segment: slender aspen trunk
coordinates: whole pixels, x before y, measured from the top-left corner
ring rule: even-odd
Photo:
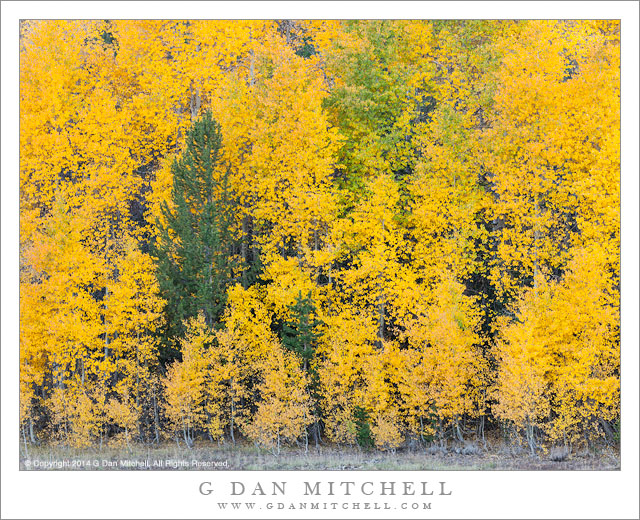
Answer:
[[[304,255],[302,246],[302,242],[301,241],[297,243],[297,248],[296,246],[297,254],[298,265],[301,269],[303,266],[303,259]]]
[[[107,361],[109,354],[109,338],[108,325],[107,314],[108,306],[107,304],[109,295],[108,288],[108,280],[105,286],[104,305],[103,303],[104,313],[105,336],[104,355],[104,360]],[[109,239],[111,238],[112,230],[110,225],[109,233],[106,237],[105,242],[105,260],[107,260],[109,248]]]
[[[242,285],[245,290],[248,288],[248,284],[247,271],[249,263],[248,258],[249,227],[248,215],[245,215],[242,220],[242,229],[241,250],[241,254],[243,262],[243,266],[241,278]]]
[[[25,458],[29,459],[28,450],[26,433],[26,429],[24,423],[22,426],[23,442],[24,444]]]
[[[383,292],[384,291],[382,277],[382,273],[378,273],[378,288],[379,292],[378,297],[378,335],[381,349],[382,347],[384,338],[385,316],[385,298]]]
[[[135,398],[136,410],[139,410],[140,402],[140,372],[139,349],[140,333],[138,329],[136,335],[137,339],[136,344],[136,396]],[[142,413],[138,417],[138,434],[140,439],[143,440],[143,428]]]
[[[201,104],[200,94],[200,90],[197,86],[194,90],[193,81],[191,84],[190,108],[191,117],[192,121],[197,117]]]
[[[291,23],[290,21],[286,21],[285,23],[286,31],[285,33],[287,45],[291,43]]]
[[[185,443],[189,449],[191,449],[191,445],[188,433],[188,427],[187,427],[183,416],[182,418],[182,426],[183,436]]]
[[[176,147],[180,141],[182,137],[182,133],[180,125],[180,122],[182,118],[183,109],[181,105],[182,104],[178,104],[175,110],[177,116],[176,121]]]
[[[235,397],[233,394],[233,386],[234,380],[232,377],[231,382],[232,391],[231,398],[231,406],[230,429],[230,434],[233,445],[235,446],[234,424],[235,414]]]
[[[530,423],[528,419],[525,427],[526,435],[527,439],[530,450],[532,456],[536,454],[536,446],[534,434],[534,427]]]
[[[317,416],[317,414],[314,414],[314,422],[312,432],[313,430],[313,435],[315,447],[317,448],[319,447],[320,437],[320,427],[319,422]]]
[[[154,391],[153,397],[154,411],[154,424],[155,442],[159,444],[159,418],[157,402],[157,398],[155,392],[155,388]]]
[[[139,404],[140,394],[140,374],[139,349],[140,333],[141,332],[137,331],[136,352],[136,406],[140,405]]]
[[[384,338],[385,316],[385,303],[384,286],[383,273],[379,271],[378,276],[378,285],[379,293],[378,297],[379,315],[378,333],[380,344],[381,348],[383,343]],[[385,225],[384,220],[382,220],[382,238],[384,241]]]
[[[317,253],[319,249],[319,239],[317,227],[317,223],[314,222],[314,230],[313,234],[314,244],[314,252],[317,256]],[[319,266],[316,265],[316,275],[315,273],[316,280],[316,284],[318,284],[320,275],[320,270]]]
[[[535,213],[534,236],[534,293],[537,299],[538,287],[538,278],[539,260],[538,249],[540,237],[539,223],[540,213],[539,206],[538,197],[536,194],[535,203]]]
[[[378,334],[381,346],[384,338],[385,314],[385,306],[384,301],[381,301],[379,305],[379,327]]]
[[[104,306],[105,314],[105,337],[104,354],[104,358],[105,362],[108,358],[109,354],[109,334],[107,330],[107,326],[106,311],[108,308],[106,304],[106,302]],[[105,301],[107,300],[108,296],[108,287],[109,286],[105,287]]]
[[[250,52],[250,86],[254,87],[255,81],[255,54],[253,49],[251,49]],[[252,37],[250,35],[250,42],[252,41]]]
[[[486,441],[484,433],[485,417],[483,414],[480,418],[478,426],[478,431],[477,429],[478,436],[482,441],[484,446],[486,447]]]
[[[460,420],[456,419],[455,424],[455,429],[456,435],[458,439],[460,442],[464,442],[464,438],[460,429],[459,421]]]

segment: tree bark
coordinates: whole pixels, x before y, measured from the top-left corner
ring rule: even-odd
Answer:
[[[200,89],[197,87],[194,88],[192,81],[191,85],[190,108],[191,117],[192,121],[196,118],[200,109],[201,104],[200,93]]]
[[[247,271],[249,264],[248,256],[249,242],[249,215],[244,215],[242,221],[242,230],[241,249],[241,253],[243,264],[241,279],[242,285],[245,290],[248,288],[248,282]]]
[[[154,424],[155,442],[159,444],[159,418],[157,402],[157,398],[155,394],[155,389],[154,392],[153,398],[154,408]]]
[[[231,406],[230,429],[230,434],[233,445],[235,446],[234,424],[235,414],[235,399],[233,395],[233,377],[231,380],[232,395],[231,398]]]
[[[29,459],[26,435],[25,426],[23,423],[22,429],[23,439],[25,455],[25,458]]]
[[[107,303],[104,304],[105,316],[105,337],[104,354],[104,358],[105,362],[108,358],[109,354],[109,335],[107,330],[107,322],[106,311],[108,308],[106,304]],[[106,286],[105,289],[105,294],[104,298],[106,303],[106,301],[108,297],[108,286]]]

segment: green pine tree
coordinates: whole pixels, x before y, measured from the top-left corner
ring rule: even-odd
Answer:
[[[186,136],[186,148],[181,157],[173,162],[172,207],[165,203],[163,209],[166,225],[159,224],[159,238],[153,249],[157,264],[157,273],[161,289],[166,302],[167,339],[174,342],[184,334],[183,321],[203,311],[208,327],[215,326],[225,304],[226,290],[232,278],[230,225],[232,212],[227,185],[227,173],[218,165],[222,139],[220,127],[208,111],[195,123]]]
[[[315,307],[310,294],[303,297],[301,291],[296,298],[295,304],[291,307],[292,315],[291,319],[285,322],[283,326],[282,337],[282,344],[288,349],[296,353],[302,359],[304,371],[308,371],[312,359],[315,351],[315,342],[319,335],[315,330],[321,323],[314,317]]]
[[[360,406],[356,406],[353,413],[354,420],[356,428],[356,439],[359,446],[364,449],[369,450],[373,448],[375,443],[373,439],[369,421],[369,416],[366,410]]]
[[[318,374],[315,366],[312,362],[315,354],[316,342],[320,335],[317,329],[322,323],[314,317],[316,309],[310,293],[304,297],[300,291],[294,305],[290,308],[292,312],[291,319],[284,323],[282,329],[282,343],[284,347],[298,355],[302,362],[302,368],[309,376],[309,391],[314,404],[312,408],[315,419],[314,423],[311,427],[311,433],[318,447],[320,440],[320,421],[321,411],[319,407],[320,397],[320,383]]]

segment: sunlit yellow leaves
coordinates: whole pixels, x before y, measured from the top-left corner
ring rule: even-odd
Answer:
[[[21,24],[20,97],[20,157],[21,421],[24,437],[47,437],[75,447],[173,438],[190,446],[198,439],[245,438],[277,453],[283,443],[306,442],[313,431],[332,442],[394,450],[406,442],[465,437],[491,413],[502,427],[525,436],[533,453],[541,443],[592,441],[619,418],[620,80],[619,22],[611,21],[361,21],[49,20]],[[174,160],[182,155],[189,127],[209,111],[220,125],[222,142],[212,191],[200,195],[225,199],[225,232],[231,237],[211,258],[229,262],[219,294],[226,292],[226,304],[214,317],[186,322],[186,337],[173,337],[163,326],[165,304],[159,296],[160,271],[147,253],[159,241],[186,245],[189,228],[160,234],[174,190]],[[294,324],[301,316],[314,323],[297,351]],[[199,294],[196,279],[184,279],[188,294]],[[305,298],[306,312],[296,317],[296,306]]]
[[[301,438],[305,432],[305,427],[313,421],[310,408],[311,402],[307,388],[308,384],[306,376],[301,370],[299,362],[292,353],[284,351],[277,343],[272,348],[261,370],[261,382],[258,387],[260,399],[256,413],[252,416],[252,420],[244,426],[244,430],[250,439],[260,445],[279,453],[281,445],[287,442],[293,442]]]
[[[206,426],[208,419],[206,411],[206,397],[207,389],[205,385],[208,369],[208,349],[214,340],[213,336],[206,328],[204,316],[201,314],[197,319],[193,319],[188,325],[186,336],[181,345],[182,361],[176,362],[168,368],[167,375],[164,381],[166,404],[166,410],[172,431],[181,433],[186,444],[190,446],[192,442],[193,428]]]
[[[598,418],[610,420],[616,416],[620,389],[616,381],[619,369],[618,332],[618,302],[608,294],[607,281],[597,256],[578,250],[563,283],[545,283],[540,278],[538,287],[526,293],[518,307],[517,322],[504,322],[497,350],[500,366],[497,389],[498,405],[493,409],[497,415],[511,421],[519,428],[529,424],[539,427],[554,439],[562,438],[575,440],[583,432],[589,435],[598,434],[599,427]],[[554,420],[549,420],[549,411],[554,410]]]
[[[530,276],[543,265],[555,269],[568,261],[567,248],[573,240],[593,238],[594,227],[606,213],[608,230],[615,235],[618,224],[617,208],[619,199],[618,182],[619,159],[616,151],[619,141],[618,96],[619,48],[604,44],[604,37],[591,31],[587,22],[545,22],[525,25],[516,46],[508,39],[503,42],[509,48],[498,75],[499,88],[495,98],[496,121],[483,139],[491,155],[488,159],[494,174],[497,196],[494,216],[505,221],[498,253],[512,274],[505,276],[504,270],[495,274],[495,281],[510,291],[514,273]],[[587,208],[595,208],[584,199],[593,196],[603,205],[586,219],[581,216]],[[612,143],[611,153],[602,154],[601,143]],[[571,213],[577,217],[578,229],[571,229]]]

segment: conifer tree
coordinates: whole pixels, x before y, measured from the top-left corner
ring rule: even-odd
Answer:
[[[226,173],[219,168],[219,157],[222,140],[220,127],[208,111],[193,126],[186,137],[186,147],[181,157],[172,164],[173,182],[170,205],[165,202],[162,213],[165,221],[159,223],[158,239],[153,252],[157,260],[159,285],[167,302],[166,308],[168,335],[175,338],[181,335],[184,321],[202,312],[208,327],[214,327],[224,306],[226,289],[230,281],[231,271],[229,248],[230,203],[227,190]]]
[[[308,378],[309,391],[313,406],[311,410],[314,416],[314,422],[312,430],[314,441],[318,446],[320,438],[320,425],[319,418],[321,414],[319,404],[321,399],[319,377],[314,359],[318,340],[321,336],[317,329],[322,324],[315,316],[317,311],[310,292],[304,298],[300,290],[295,303],[291,308],[291,318],[284,323],[282,333],[282,344],[286,349],[295,353],[302,360],[302,367]]]
[[[282,342],[284,347],[295,353],[302,359],[304,371],[308,371],[310,363],[313,357],[315,350],[315,342],[319,336],[315,329],[320,323],[314,316],[315,308],[310,294],[303,298],[301,290],[296,298],[295,304],[291,307],[292,317],[283,326]]]

